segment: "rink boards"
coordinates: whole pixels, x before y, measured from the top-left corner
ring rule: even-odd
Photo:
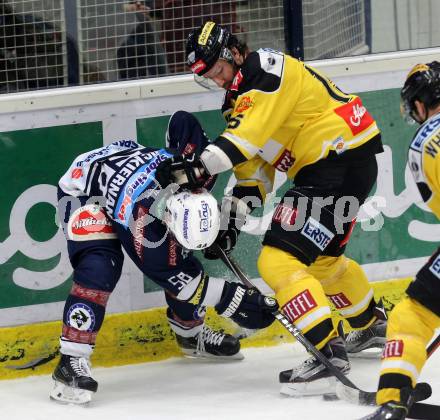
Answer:
[[[180,108],[196,113],[209,136],[213,138],[225,127],[219,111],[223,93],[202,91],[192,80],[191,75],[159,79],[0,96],[0,163],[2,178],[2,205],[0,211],[0,378],[16,375],[17,371],[5,370],[6,365],[24,363],[35,357],[53,353],[58,340],[63,303],[71,287],[71,273],[64,237],[56,222],[56,183],[76,155],[117,140],[136,140],[145,145],[162,147],[169,116]],[[320,62],[317,66],[331,76],[343,90],[358,92],[382,131],[386,151],[378,156],[379,178],[373,194],[377,199],[369,212],[362,211],[346,253],[362,264],[371,281],[411,277],[435,249],[440,238],[440,226],[430,211],[418,201],[418,195],[406,165],[407,145],[415,129],[404,124],[399,113],[399,89],[407,69],[422,58],[403,53]],[[104,365],[138,361],[143,357],[164,358],[177,353],[162,315],[165,303],[162,292],[127,260],[121,279],[109,302],[106,319],[96,354],[97,362]],[[235,257],[252,278],[258,277],[255,263],[264,230],[268,226],[273,209],[288,185],[280,174],[276,181],[276,190],[269,198],[265,207],[252,216],[252,229],[240,235]],[[204,262],[208,274],[215,277],[229,276],[220,262]],[[227,174],[220,178],[214,190],[218,199],[222,196],[227,185],[235,181]],[[266,344],[281,333],[272,326],[261,340]],[[426,50],[421,52],[424,61],[432,60],[438,51]],[[47,369],[46,364],[34,372]],[[256,338],[248,341],[253,345]]]
[[[181,352],[177,346],[172,332],[167,322],[164,308],[156,308],[148,310],[131,312],[122,314],[111,314],[106,317],[97,341],[92,360],[93,366],[112,366],[155,361],[182,356]],[[57,355],[61,325],[59,321],[13,327],[0,329],[0,379],[8,379],[50,373],[54,368],[57,361]],[[286,342],[292,342],[293,338],[278,322],[274,322],[270,327],[260,331],[253,336],[242,340],[242,347],[272,346]],[[385,306],[388,310],[401,299],[410,280],[410,278],[373,283],[376,298],[382,297]],[[230,333],[237,332],[235,325],[230,321],[220,317],[210,308],[207,317],[207,324],[212,327],[223,329]],[[46,357],[51,360],[33,369],[16,369],[35,359]]]

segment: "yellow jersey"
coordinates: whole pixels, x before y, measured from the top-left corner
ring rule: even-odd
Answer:
[[[430,208],[437,217],[440,218],[440,159],[439,155],[440,149],[440,113],[437,113],[426,121],[417,131],[410,145],[408,157],[408,163],[423,200]]]
[[[222,111],[227,123],[226,129],[215,141],[215,145],[222,149],[230,159],[238,182],[237,186],[257,186],[264,201],[265,193],[270,192],[276,170],[286,172],[289,178],[293,178],[302,168],[324,159],[333,159],[348,158],[353,150],[368,144],[368,153],[372,154],[382,152],[380,132],[375,121],[363,105],[359,96],[343,93],[333,82],[313,68],[298,60],[283,53],[268,49],[260,49],[249,54],[226,93]]]

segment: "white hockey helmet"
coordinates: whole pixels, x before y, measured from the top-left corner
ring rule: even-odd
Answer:
[[[194,192],[184,191],[173,195],[167,200],[164,221],[177,240],[184,248],[194,250],[207,248],[214,242],[218,234],[220,227],[220,213],[217,201],[207,190],[201,188],[200,192]]]

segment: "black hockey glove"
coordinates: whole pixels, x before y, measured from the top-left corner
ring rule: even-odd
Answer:
[[[214,243],[220,247],[224,250],[226,254],[229,254],[234,248],[237,242],[239,233],[240,232],[235,226],[231,224],[227,230],[221,230],[218,235]],[[202,251],[206,259],[211,260],[219,259],[219,255],[215,251],[211,245],[210,247],[206,248]]]
[[[162,188],[166,188],[171,183],[175,183],[182,187],[191,190],[203,187],[210,177],[210,176],[200,160],[195,154],[185,156],[181,155],[175,156],[160,163],[156,170],[156,178]]]
[[[222,294],[221,301],[214,307],[218,314],[226,318],[230,318],[243,328],[254,329],[264,328],[272,324],[275,318],[272,313],[278,309],[278,304],[275,299],[261,294],[256,288],[248,288],[238,283],[230,283],[226,282]]]

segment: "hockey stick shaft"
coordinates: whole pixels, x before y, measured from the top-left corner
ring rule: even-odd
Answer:
[[[281,312],[278,310],[273,312],[274,317],[280,322],[287,331],[293,335],[295,339],[303,345],[307,351],[323,364],[337,379],[350,388],[360,389],[352,382],[319,351],[304,335],[299,328],[298,328]],[[242,283],[249,287],[255,287],[248,277],[237,263],[229,256],[225,252],[221,247],[214,244],[213,246],[215,251],[223,262],[236,276]]]
[[[277,310],[273,314],[276,319],[304,346],[306,350],[319,360],[345,387],[357,392],[357,400],[363,405],[375,405],[375,401],[376,393],[364,391],[359,388],[351,381],[324,356],[303,334],[294,324],[290,322],[284,314]],[[255,287],[246,274],[234,259],[227,255],[223,249],[215,244],[214,247],[215,251],[222,261],[241,282],[249,287]],[[420,401],[428,398],[431,394],[431,387],[427,384],[418,384],[415,390],[414,401]],[[429,406],[417,402],[413,404],[412,411],[423,410],[424,405],[427,411],[435,411],[437,406]],[[431,344],[427,349],[428,354],[432,354],[435,349],[440,346],[440,335]]]
[[[440,333],[429,345],[427,348],[427,358],[429,358],[440,346]]]

